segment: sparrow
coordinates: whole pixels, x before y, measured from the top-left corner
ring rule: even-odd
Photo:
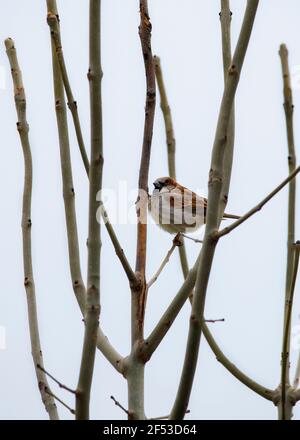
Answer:
[[[157,225],[168,232],[172,234],[191,232],[195,232],[200,226],[204,225],[206,221],[207,199],[198,195],[194,192],[178,183],[172,177],[162,177],[155,180],[153,184],[154,188],[153,192],[148,201],[148,207],[152,217]],[[239,216],[224,213],[223,219],[239,219]]]

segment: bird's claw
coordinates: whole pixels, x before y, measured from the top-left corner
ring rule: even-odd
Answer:
[[[180,232],[178,233],[177,233],[173,240],[173,244],[176,246],[182,246],[184,243],[183,238]]]

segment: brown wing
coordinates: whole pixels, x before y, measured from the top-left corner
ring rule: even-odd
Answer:
[[[207,199],[203,197],[198,196],[195,192],[190,192],[190,196],[184,199],[183,204],[184,202],[185,209],[189,209],[191,206],[191,211],[194,216],[199,215],[203,217],[204,219],[204,223],[205,223],[207,207]]]
[[[184,219],[189,219],[189,223],[185,225],[190,227],[194,220],[197,224],[200,220],[201,223],[205,222],[207,205],[207,200],[204,198],[199,196],[195,193],[185,188],[182,190],[177,190],[173,191],[170,200],[170,206],[174,209],[175,213],[180,211],[183,218],[181,223],[185,224],[186,223]]]

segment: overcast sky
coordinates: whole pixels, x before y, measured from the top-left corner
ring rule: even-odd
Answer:
[[[33,257],[41,338],[46,368],[67,385],[76,387],[82,347],[83,326],[70,281],[56,124],[53,100],[49,31],[46,22],[46,0],[12,0],[1,2],[0,29],[1,40],[11,36],[15,41],[26,89],[34,169],[33,220]],[[279,382],[286,252],[287,194],[286,188],[259,213],[219,243],[210,279],[205,313],[207,318],[225,318],[225,323],[209,324],[217,341],[228,357],[253,379],[270,388],[275,388]],[[280,43],[285,42],[290,50],[290,65],[293,73],[295,110],[295,139],[298,153],[300,92],[300,52],[299,37],[300,4],[298,0],[261,0],[236,97],[236,139],[232,182],[227,211],[242,214],[257,203],[287,175],[287,151],[280,62],[278,52]],[[183,185],[206,194],[210,159],[223,85],[219,15],[220,1],[174,0],[151,0],[149,6],[153,29],[153,52],[160,55],[173,115],[177,144],[177,178]],[[1,198],[0,237],[1,253],[0,322],[2,337],[5,329],[6,349],[0,350],[0,419],[46,419],[47,415],[40,400],[31,355],[23,277],[21,231],[20,227],[23,178],[23,157],[15,125],[16,119],[9,68],[3,43],[0,53],[0,91],[1,131],[0,192]],[[137,0],[103,0],[102,40],[104,138],[104,187],[116,190],[126,183],[130,191],[136,188],[143,130],[145,87],[144,69],[137,30],[139,17]],[[273,419],[277,417],[276,408],[241,384],[217,362],[203,338],[187,419]],[[168,413],[174,401],[181,371],[187,335],[190,309],[188,303],[146,368],[146,415],[153,417]],[[58,0],[64,50],[74,94],[77,100],[85,139],[89,140],[89,97],[86,76],[88,65],[88,1]],[[120,352],[126,356],[130,347],[130,291],[105,230],[103,230],[102,273],[101,285],[103,329]],[[125,380],[97,353],[91,403],[91,418],[115,419],[125,417],[109,398],[113,395],[126,406],[127,392]],[[146,336],[153,327],[177,291],[182,281],[178,255],[174,256],[149,294],[146,322]],[[70,135],[83,274],[86,274],[87,198],[87,180],[78,150],[71,122]],[[149,183],[167,174],[167,160],[162,116],[158,104],[156,113]],[[153,275],[170,246],[172,237],[152,224],[149,228],[147,276]],[[116,230],[130,261],[134,263],[136,228],[133,224],[116,225]],[[246,1],[231,0],[233,45],[237,38]],[[297,285],[293,324],[296,339],[300,332],[300,291]],[[188,259],[192,265],[199,251],[199,245],[187,242]],[[53,388],[69,405],[74,406],[73,396]],[[293,377],[298,351],[295,346],[291,354]],[[59,405],[60,418],[72,418],[71,414]],[[300,404],[295,411],[295,418],[300,418]]]

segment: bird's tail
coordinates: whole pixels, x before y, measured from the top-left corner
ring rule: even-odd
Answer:
[[[236,220],[240,219],[240,216],[230,214],[224,213],[223,218],[226,219],[236,219]]]

